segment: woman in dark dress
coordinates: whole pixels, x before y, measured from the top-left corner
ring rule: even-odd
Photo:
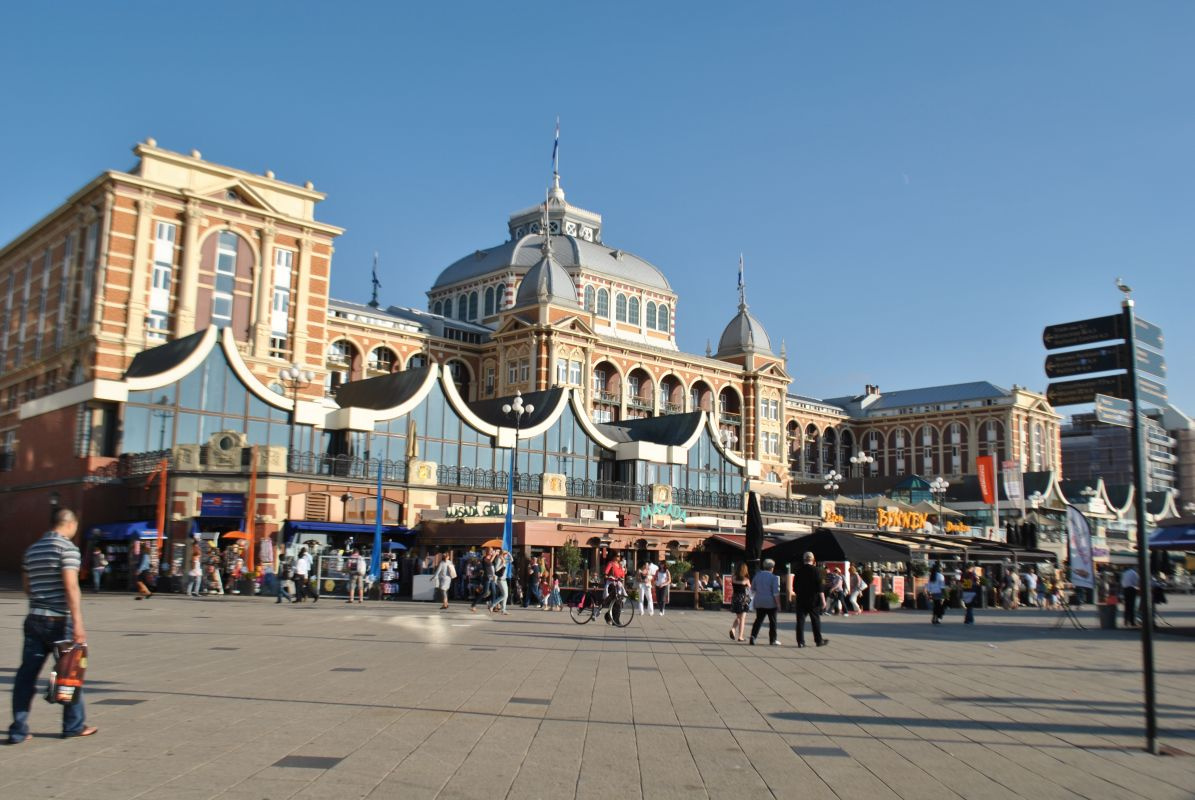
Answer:
[[[733,596],[732,594],[731,611],[736,615],[729,633],[731,640],[744,641],[746,617],[750,604],[749,588],[751,583],[747,564],[743,562],[732,581]]]

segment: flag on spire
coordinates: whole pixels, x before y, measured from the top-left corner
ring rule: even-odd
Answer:
[[[553,173],[558,174],[558,153],[560,133],[560,121],[558,116],[556,122],[555,135],[552,155]]]

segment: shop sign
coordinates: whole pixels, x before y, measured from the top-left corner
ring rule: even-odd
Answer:
[[[836,512],[828,511],[823,513],[822,518],[823,522],[830,523],[840,523],[844,522],[844,517]]]
[[[653,519],[657,517],[664,517],[675,521],[684,522],[687,518],[687,513],[684,508],[674,504],[658,503],[641,506],[640,513],[641,519]]]
[[[881,528],[890,527],[896,527],[909,530],[922,530],[925,526],[928,519],[928,514],[919,512],[903,511],[888,511],[884,509],[877,509],[877,527]]]
[[[200,499],[200,516],[229,517],[242,518],[245,514],[245,495],[241,493],[230,493],[202,492]]]
[[[947,522],[944,527],[945,532],[950,533],[964,533],[970,531],[970,526],[964,523],[952,522]]]
[[[504,516],[506,512],[506,504],[488,503],[469,505],[459,504],[448,506],[445,510],[445,516],[449,518],[484,517],[495,517]]]
[[[903,602],[905,591],[905,577],[898,575],[893,577],[892,580],[893,587],[892,591],[901,598],[900,602]]]

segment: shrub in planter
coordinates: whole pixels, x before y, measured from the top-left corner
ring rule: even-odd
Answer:
[[[900,607],[902,599],[896,592],[887,592],[884,596],[889,608],[896,607]]]
[[[706,591],[701,594],[701,603],[703,608],[707,610],[722,610],[723,596],[721,592],[715,591]]]

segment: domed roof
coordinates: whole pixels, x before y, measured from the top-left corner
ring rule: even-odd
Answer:
[[[630,253],[567,235],[551,235],[551,246],[555,261],[567,271],[585,270],[671,293],[671,287],[661,271],[650,263]],[[432,287],[432,291],[507,269],[518,271],[529,268],[538,263],[542,257],[543,235],[530,234],[486,250],[480,250],[455,262],[441,272]]]
[[[571,277],[556,260],[553,253],[549,252],[542,255],[541,260],[528,270],[520,284],[513,307],[521,307],[549,302],[558,304],[579,305],[576,289]]]
[[[741,302],[738,313],[725,328],[719,341],[716,357],[747,352],[759,352],[772,354],[769,337],[761,322],[750,313],[745,302]]]

